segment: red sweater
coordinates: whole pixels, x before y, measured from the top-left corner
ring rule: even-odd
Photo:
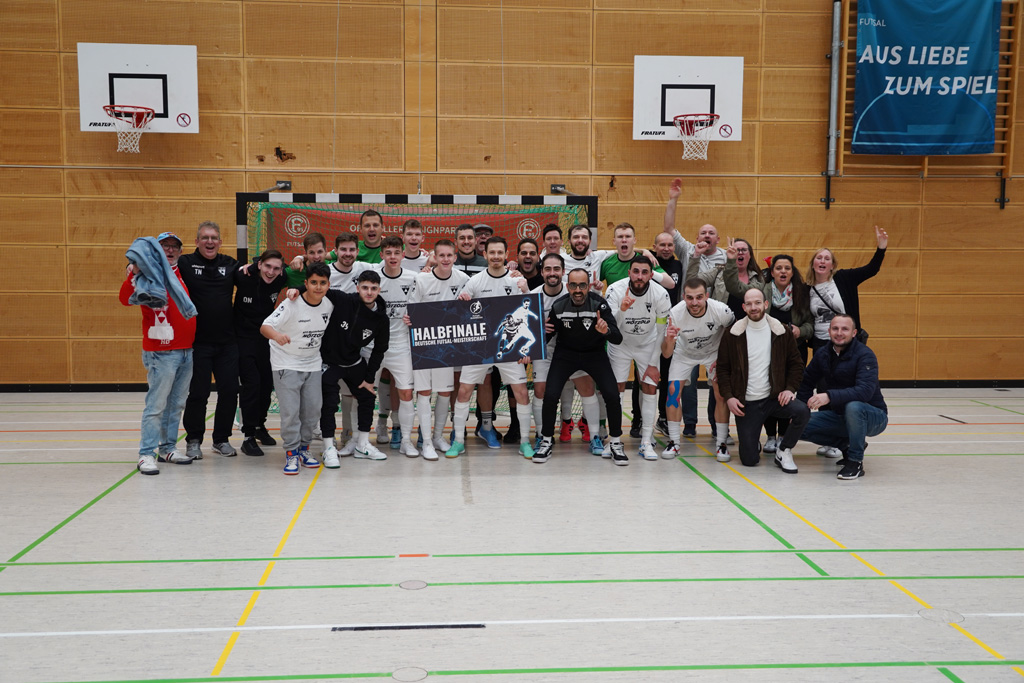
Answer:
[[[182,315],[168,294],[168,305],[161,309],[154,309],[141,305],[143,330],[143,351],[162,351],[188,349],[192,348],[196,327],[196,318],[186,320]],[[129,274],[121,287],[119,294],[120,303],[129,306],[129,299],[135,290],[133,275]],[[181,282],[182,278],[175,265],[172,270]]]

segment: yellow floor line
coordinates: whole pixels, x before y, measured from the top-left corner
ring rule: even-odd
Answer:
[[[275,550],[271,557],[278,557],[282,551],[323,470],[322,466],[317,471],[313,479],[298,506]],[[240,634],[240,631],[233,631],[231,635],[215,665],[211,672],[211,676],[219,676]],[[260,591],[256,590],[252,594],[235,626],[244,626],[260,595]],[[257,584],[259,587],[265,585],[275,565],[275,561],[270,561],[261,576]]]

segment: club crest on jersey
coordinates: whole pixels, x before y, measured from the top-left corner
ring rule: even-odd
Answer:
[[[328,323],[330,316],[329,314],[321,314],[322,319],[325,324]]]
[[[372,331],[368,329],[364,329],[362,335],[363,340],[367,339],[372,333]]]
[[[406,285],[402,285],[401,288],[403,292],[403,294],[408,295],[410,288],[410,286]]]
[[[222,266],[218,267],[218,271],[221,276],[225,276],[226,274],[226,267]]]
[[[512,292],[513,291],[512,287],[506,286],[504,288],[506,295],[510,295]]]
[[[582,321],[583,325],[586,330],[589,330],[591,326],[593,321],[589,318],[584,318]]]
[[[652,302],[648,301],[645,305],[646,305],[646,309],[649,313],[652,309]]]
[[[460,288],[457,286],[449,286],[450,290],[453,296],[457,295],[458,291]]]
[[[706,324],[709,330],[713,330],[715,326],[715,323],[713,322],[707,322]]]

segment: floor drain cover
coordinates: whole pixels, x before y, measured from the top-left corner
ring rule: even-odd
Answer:
[[[419,590],[424,588],[428,585],[426,582],[419,580],[409,580],[403,582],[399,584],[399,587],[406,590]],[[421,680],[419,679],[412,679],[415,680]]]
[[[918,611],[919,616],[927,620],[948,624],[955,623],[959,623],[965,620],[964,616],[954,611],[940,608],[926,608]]]
[[[410,682],[422,681],[427,677],[428,673],[426,670],[416,667],[404,667],[393,672],[392,678],[397,681]]]

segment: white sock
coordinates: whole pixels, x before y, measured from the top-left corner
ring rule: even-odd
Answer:
[[[621,443],[621,437],[617,437],[609,436],[610,443]]]
[[[457,441],[465,444],[465,439],[466,423],[468,419],[469,411],[469,402],[463,402],[456,400],[453,419],[452,442]]]
[[[435,417],[433,433],[435,437],[443,437],[445,426],[447,422],[450,405],[450,396],[442,396],[438,395],[436,399],[435,410]]]
[[[543,405],[543,398],[534,397],[533,402],[533,411],[536,433],[537,436],[541,436],[543,421],[543,413],[542,409]]]
[[[416,413],[418,417],[420,431],[425,444],[432,442],[432,418],[430,402],[430,396],[417,395]]]
[[[716,423],[716,445],[720,445],[725,442],[728,435],[729,422],[724,423]]]
[[[572,405],[575,386],[571,380],[568,380],[563,388],[560,398],[560,414],[563,422],[572,419]]]
[[[653,432],[656,419],[657,407],[657,395],[641,393],[641,411],[642,425],[641,432],[643,441],[649,442],[653,443]]]
[[[399,419],[399,424],[403,440],[411,440],[411,435],[413,431],[415,419],[415,411],[412,399],[407,401],[404,400],[399,403],[398,415]]]
[[[669,441],[679,445],[680,443],[680,423],[670,418],[668,420],[668,435]]]
[[[359,431],[361,432],[356,432],[355,438],[357,439],[356,444],[358,446],[367,446],[369,442],[369,432],[363,432]]]
[[[323,437],[322,441],[325,450],[329,449],[334,447],[334,438],[330,437]]]
[[[591,429],[591,438],[597,436],[597,432],[595,431],[595,427],[598,423],[600,412],[599,401],[596,395],[588,397],[581,397],[583,416],[589,424]]]
[[[522,404],[516,404],[516,411],[519,421],[520,427],[521,443],[530,443],[530,425],[533,412],[533,407],[530,403]]]
[[[480,428],[483,430],[489,430],[493,428],[492,420],[490,411],[482,411],[481,416],[481,421]]]
[[[390,414],[391,410],[390,401],[390,384],[383,381],[381,381],[378,387],[379,419],[386,423],[387,418]]]

